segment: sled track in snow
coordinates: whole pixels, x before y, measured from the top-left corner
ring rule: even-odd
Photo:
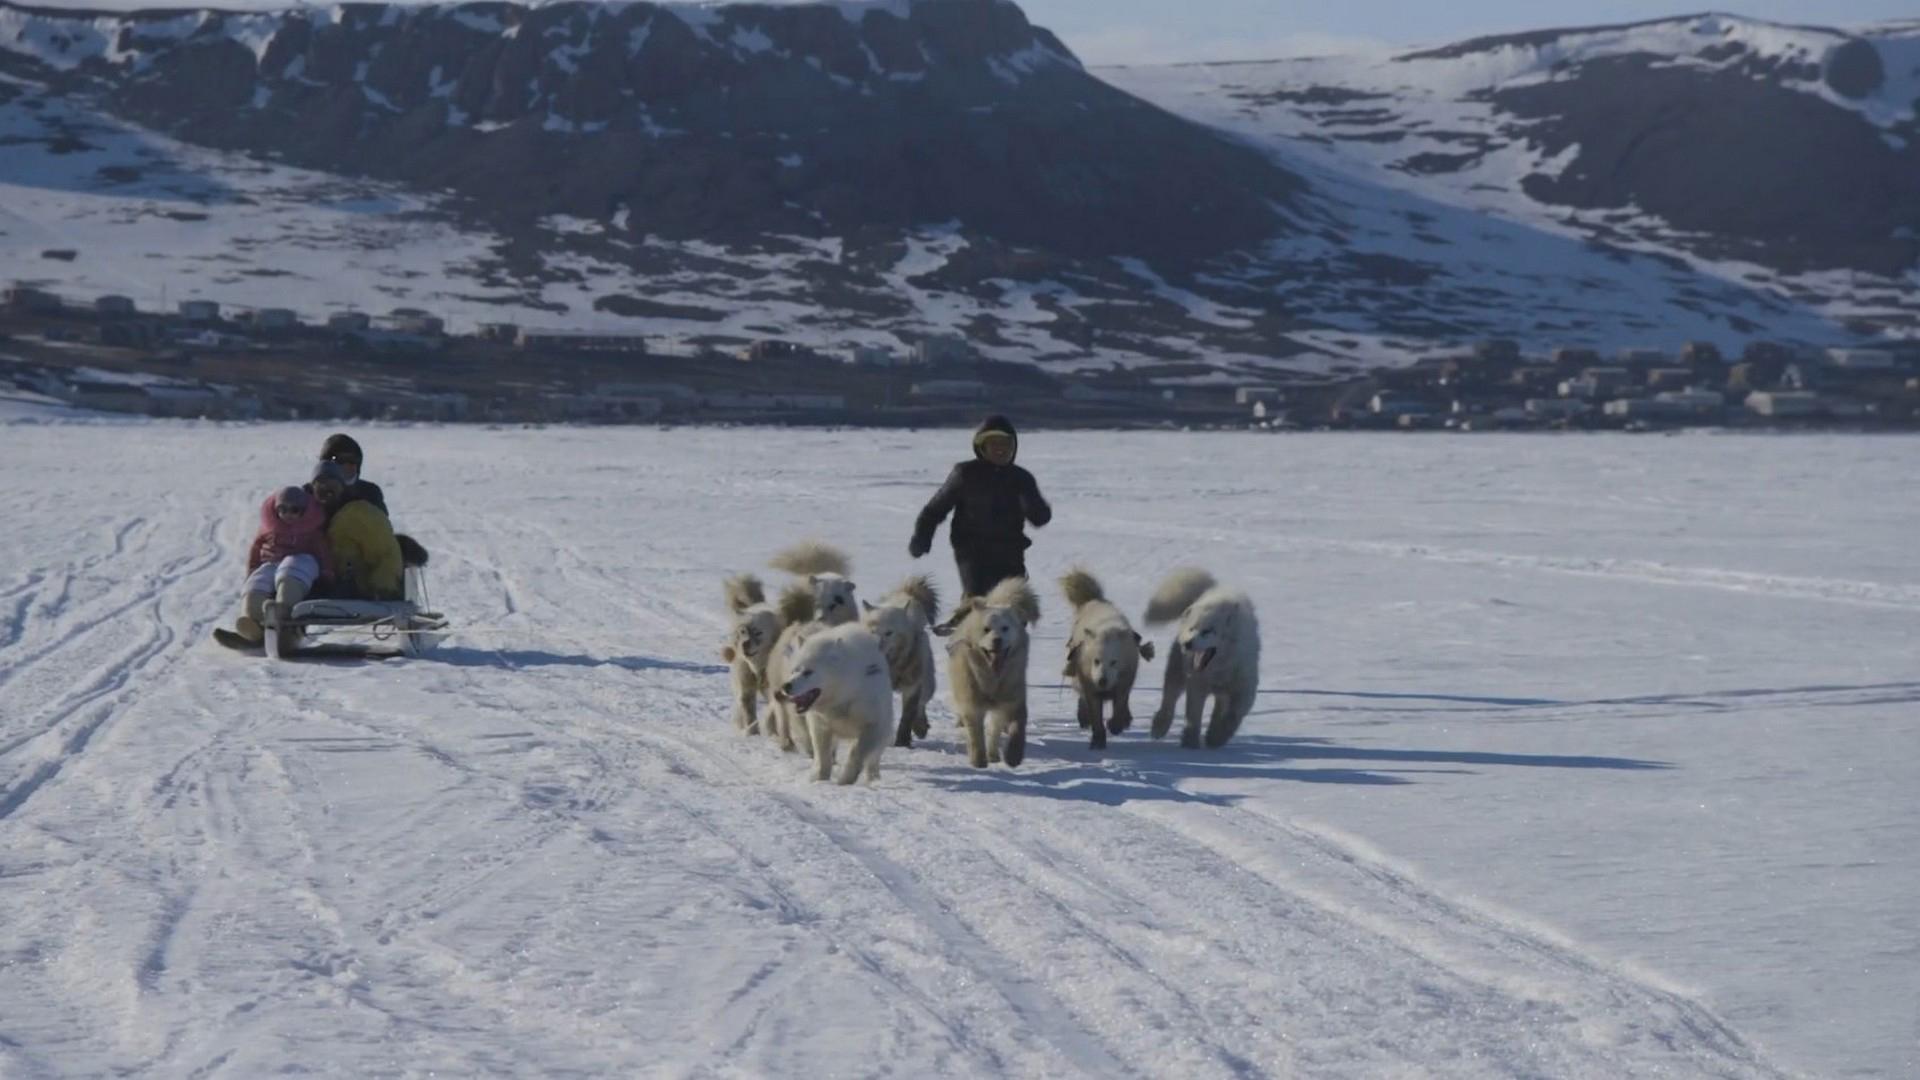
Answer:
[[[16,662],[0,679],[70,648],[94,629],[121,622],[137,608],[146,627],[138,643],[86,676],[81,684],[40,710],[32,730],[0,745],[0,760],[72,723],[51,755],[0,792],[0,821],[10,817],[84,751],[102,726],[111,720],[131,690],[163,676],[184,654],[174,646],[180,635],[174,629],[182,614],[171,610],[176,587],[205,574],[225,558],[215,543],[216,526],[206,527],[200,554],[176,557],[149,576],[145,591],[100,617],[83,620],[46,647]],[[187,622],[189,642],[199,640],[213,620],[205,617]],[[210,587],[204,586],[179,607],[191,610]],[[116,535],[116,551],[121,547],[127,529]]]

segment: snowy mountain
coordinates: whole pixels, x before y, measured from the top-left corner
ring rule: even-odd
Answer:
[[[1917,333],[1915,249],[1913,106],[1920,30],[1895,26],[1858,36],[1709,16],[1632,27],[1525,35],[1394,56],[1087,72],[1058,40],[1003,0],[878,0],[829,4],[346,5],[246,12],[65,10],[0,4],[0,274],[71,291],[305,308],[422,306],[455,320],[624,329],[695,343],[734,344],[772,335],[831,346],[963,335],[984,355],[1069,369],[1128,365],[1200,378],[1389,361],[1498,333],[1534,344],[1636,345],[1771,337],[1814,343]]]
[[[1508,255],[1459,250],[1474,218],[1521,224],[1541,237],[1566,237],[1614,259],[1633,253],[1650,289],[1638,323],[1668,324],[1677,309],[1712,315],[1738,334],[1793,306],[1861,331],[1912,337],[1920,327],[1912,296],[1920,275],[1920,23],[1892,24],[1857,33],[1706,14],[1622,26],[1541,31],[1403,53],[1100,71],[1113,83],[1190,117],[1238,133],[1310,175],[1317,189],[1344,203],[1339,216],[1367,224],[1367,242],[1444,280],[1489,284]],[[1581,300],[1543,297],[1543,309],[1579,308]],[[1507,248],[1513,240],[1488,232],[1477,239]]]

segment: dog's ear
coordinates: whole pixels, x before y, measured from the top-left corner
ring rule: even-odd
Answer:
[[[860,602],[863,612],[867,613],[871,613],[876,610],[875,606],[863,599]]]
[[[1134,634],[1141,658],[1145,660],[1152,660],[1155,655],[1155,647],[1152,642],[1144,640],[1140,634],[1136,633]]]

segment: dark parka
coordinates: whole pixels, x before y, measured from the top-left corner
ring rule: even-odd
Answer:
[[[1032,544],[1023,531],[1026,524],[1043,527],[1051,520],[1051,510],[1030,473],[1016,464],[994,465],[983,457],[982,436],[1000,432],[1012,439],[1017,454],[1017,432],[1004,416],[991,416],[979,426],[974,435],[975,458],[955,465],[944,483],[919,514],[909,552],[917,557],[930,550],[934,532],[951,512],[950,538],[966,594],[980,596],[1005,577],[1025,575],[1024,550]]]

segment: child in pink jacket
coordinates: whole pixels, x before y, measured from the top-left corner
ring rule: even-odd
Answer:
[[[318,580],[332,576],[326,533],[327,514],[323,506],[301,487],[289,486],[273,494],[261,506],[259,531],[249,547],[243,613],[235,622],[235,633],[247,643],[257,645],[263,641],[266,606],[271,600],[283,605],[282,613],[304,598]]]

